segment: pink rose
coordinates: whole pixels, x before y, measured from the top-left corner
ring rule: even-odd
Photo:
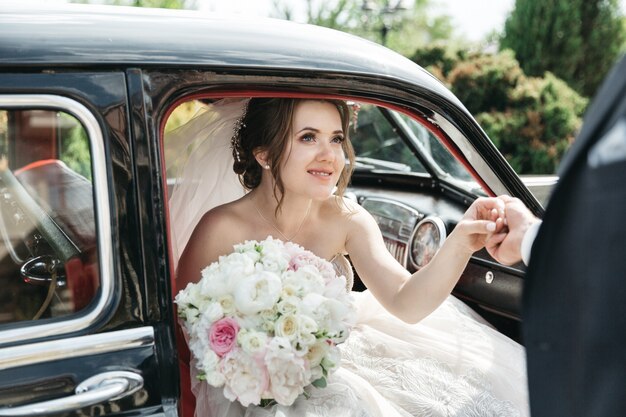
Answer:
[[[221,357],[230,352],[236,344],[236,339],[240,328],[236,320],[230,317],[226,317],[214,322],[209,331],[209,340],[211,349],[219,356]]]

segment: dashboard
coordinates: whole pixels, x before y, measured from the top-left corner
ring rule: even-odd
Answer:
[[[462,216],[465,210],[462,204],[453,203],[435,194],[421,193],[413,193],[386,189],[382,190],[375,187],[359,187],[349,189],[347,196],[355,200],[372,215],[378,224],[387,248],[397,261],[410,271],[413,272],[425,266],[432,258],[444,242],[448,234]]]
[[[410,272],[414,272],[428,264],[463,215],[470,202],[462,201],[449,190],[437,189],[418,190],[414,192],[404,191],[402,187],[392,188],[359,184],[348,189],[346,196],[355,200],[373,216],[380,228],[387,248],[394,258]],[[521,319],[521,296],[525,269],[521,264],[506,267],[496,262],[484,249],[474,254],[452,293],[477,310],[493,324],[514,339],[519,340],[518,325]]]
[[[403,203],[386,198],[369,196],[362,198],[360,203],[375,219],[380,229],[387,248],[397,261],[409,270],[414,271],[421,269],[430,261],[442,245],[447,236],[447,231],[444,221],[438,216],[425,214]]]

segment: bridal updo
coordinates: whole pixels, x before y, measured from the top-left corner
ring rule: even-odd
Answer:
[[[296,106],[299,102],[311,100],[318,100],[330,103],[336,107],[341,119],[343,131],[346,139],[343,143],[344,153],[348,159],[337,185],[336,195],[341,196],[347,187],[354,164],[354,151],[348,137],[350,118],[351,114],[349,108],[345,102],[340,100],[320,99],[264,98],[252,98],[249,102],[245,114],[238,127],[238,132],[233,141],[234,170],[243,186],[249,190],[256,188],[261,182],[263,169],[255,158],[255,154],[260,151],[267,151],[267,161],[275,181],[274,193],[279,199],[279,207],[284,193],[284,185],[281,177],[280,166],[283,159],[288,157],[288,145],[292,129],[294,113]]]

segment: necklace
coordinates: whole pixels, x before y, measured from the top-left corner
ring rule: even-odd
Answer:
[[[287,237],[276,225],[274,222],[266,218],[260,211],[257,206],[253,200],[253,205],[255,209],[258,214],[265,222],[273,227],[279,234],[282,238],[289,242],[297,236],[303,226],[309,215],[312,203],[312,199],[309,203],[306,213],[299,225],[296,231],[291,237]]]

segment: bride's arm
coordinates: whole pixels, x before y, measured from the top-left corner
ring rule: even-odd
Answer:
[[[404,321],[414,323],[419,321],[428,315],[440,305],[451,292],[473,253],[483,247],[488,234],[496,227],[496,219],[501,209],[501,203],[496,199],[480,198],[474,202],[446,240],[442,247],[426,266],[412,275],[401,266],[386,249],[380,230],[371,215],[359,206],[355,207],[355,213],[351,216],[346,243],[346,248],[357,272],[362,281],[387,310]],[[498,218],[497,227],[501,228],[502,220]]]

